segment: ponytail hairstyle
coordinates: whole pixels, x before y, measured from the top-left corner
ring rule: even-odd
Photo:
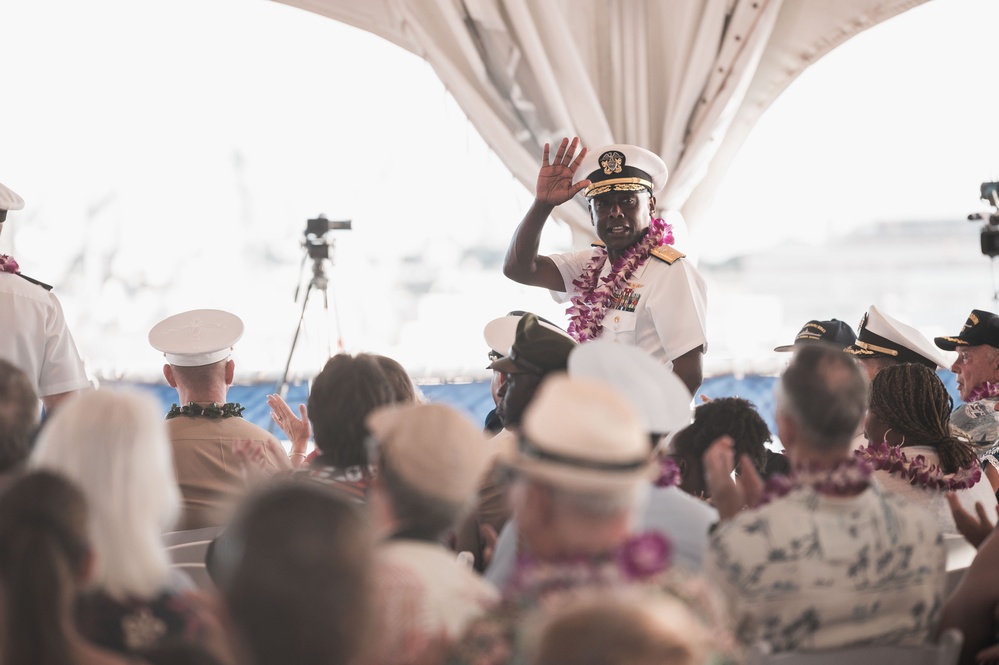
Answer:
[[[2,652],[2,662],[11,664],[30,663],[34,665],[65,665],[72,662],[73,608],[77,590],[90,556],[87,534],[87,511],[83,494],[65,478],[51,472],[37,471],[18,478],[0,498],[0,585],[3,589],[4,617]]]
[[[950,414],[953,408],[953,401],[942,382],[932,369],[918,364],[909,363],[886,367],[872,380],[869,411],[893,430],[905,436],[906,445],[924,445],[933,447],[938,453],[941,469],[946,473],[955,473],[958,469],[968,467],[977,462],[977,456],[970,442],[954,435],[950,426]]]

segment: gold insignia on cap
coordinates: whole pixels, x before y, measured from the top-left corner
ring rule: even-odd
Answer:
[[[856,346],[871,352],[878,352],[892,356],[899,356],[899,351],[897,350],[864,342],[858,340],[855,342]]]
[[[941,339],[954,343],[958,345],[969,345],[969,342],[966,341],[959,338],[949,337],[941,337]]]
[[[625,158],[623,154],[617,151],[609,151],[602,154],[598,161],[605,175],[610,175],[616,173],[621,173]]]
[[[849,346],[843,351],[852,355],[874,355],[874,352],[866,349],[859,348],[854,346]]]
[[[585,197],[592,198],[611,191],[643,191],[648,190],[651,185],[649,182],[638,178],[623,178],[610,181],[601,181],[587,188],[584,193]]]

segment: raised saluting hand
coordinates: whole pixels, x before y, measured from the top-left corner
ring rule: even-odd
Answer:
[[[536,193],[537,202],[552,206],[557,206],[571,199],[590,184],[590,180],[582,180],[574,185],[572,181],[574,175],[586,153],[588,149],[579,147],[579,140],[576,136],[570,143],[569,138],[563,138],[556,152],[554,160],[550,161],[550,145],[546,143],[544,147],[542,163],[537,182]],[[575,155],[578,147],[579,153]]]

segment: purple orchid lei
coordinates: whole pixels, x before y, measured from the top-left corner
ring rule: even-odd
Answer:
[[[672,227],[661,218],[652,218],[644,235],[624,252],[612,265],[608,275],[601,278],[600,273],[607,259],[607,248],[599,247],[579,277],[572,282],[578,293],[571,298],[571,305],[566,312],[570,320],[567,330],[570,336],[580,343],[595,339],[600,336],[603,328],[603,320],[608,306],[627,283],[636,270],[647,261],[652,250],[663,245],[671,245],[674,241]]]
[[[807,467],[798,467],[788,476],[776,473],[767,480],[759,505],[763,505],[788,494],[794,490],[803,487],[809,487],[822,495],[843,497],[855,495],[868,487],[873,469],[869,463],[857,456],[838,463],[835,467],[822,469]]]
[[[657,532],[647,532],[630,537],[617,551],[601,557],[587,556],[567,557],[557,561],[540,561],[529,555],[518,556],[513,588],[521,592],[534,592],[545,593],[559,589],[567,589],[583,585],[624,583],[645,580],[665,570],[668,566],[671,553],[671,544],[665,536]]]
[[[925,456],[917,455],[911,460],[900,447],[891,445],[886,442],[871,444],[856,451],[857,457],[872,465],[874,469],[887,471],[891,475],[898,476],[909,481],[911,485],[938,491],[955,491],[972,487],[980,481],[982,473],[978,465],[962,468],[953,473],[946,473],[936,465],[927,463]]]
[[[0,254],[0,272],[12,273],[16,274],[20,272],[19,266],[12,256],[5,254]]]
[[[999,395],[999,384],[993,383],[987,381],[974,388],[970,393],[967,402],[971,403],[977,401],[990,398]]]
[[[657,487],[663,488],[677,486],[679,485],[682,479],[682,474],[680,468],[673,458],[667,456],[660,459],[659,464],[659,472],[654,484]]]

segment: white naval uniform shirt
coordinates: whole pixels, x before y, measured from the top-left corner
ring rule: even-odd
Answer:
[[[706,287],[703,279],[691,263],[682,257],[671,265],[651,255],[634,273],[622,293],[618,293],[604,316],[601,338],[638,346],[672,370],[673,360],[698,347],[707,349],[706,326]],[[577,292],[572,282],[578,278],[598,249],[590,249],[577,252],[557,254],[550,257],[558,268],[566,288],[565,292],[550,291],[557,302],[567,302]],[[610,273],[611,262],[608,257],[599,275],[603,277]]]
[[[61,307],[55,295],[38,285],[30,282],[15,274],[0,273],[0,355],[25,372],[40,398],[91,387],[82,360],[65,321]]]

